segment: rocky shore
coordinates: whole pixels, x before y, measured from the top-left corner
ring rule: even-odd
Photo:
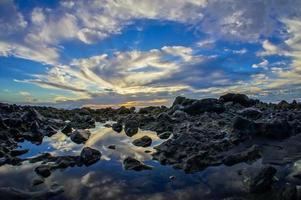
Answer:
[[[263,167],[253,176],[249,178],[249,191],[252,198],[259,196],[266,199],[301,199],[299,186],[292,182],[277,179],[277,169],[282,166],[292,164],[301,158],[301,104],[294,101],[290,103],[283,101],[277,104],[267,103],[252,99],[243,94],[235,94],[229,93],[217,99],[209,98],[200,100],[177,97],[171,107],[147,107],[139,109],[122,107],[118,109],[108,108],[94,110],[89,108],[66,110],[47,107],[37,107],[0,104],[0,167],[4,165],[21,165],[25,161],[41,164],[34,170],[42,179],[49,177],[53,170],[77,166],[87,166],[92,165],[100,159],[102,155],[100,151],[86,146],[78,156],[57,156],[46,153],[34,157],[22,159],[20,155],[27,153],[27,149],[18,150],[18,143],[26,140],[38,145],[42,143],[44,137],[50,137],[59,132],[65,133],[74,143],[79,144],[85,143],[90,137],[89,129],[95,127],[95,122],[116,121],[112,124],[106,125],[118,134],[123,130],[128,137],[134,136],[139,129],[155,131],[164,142],[155,147],[156,151],[151,156],[163,165],[168,165],[188,173],[196,173],[209,167],[222,165],[231,166],[241,163],[251,163],[261,160]],[[26,197],[33,195],[40,197],[62,192],[62,188],[33,194],[11,188],[0,188],[6,194]],[[123,162],[124,170],[151,170],[151,167],[132,157],[127,157]],[[152,139],[146,136],[133,141],[133,145],[141,147],[147,147],[151,145]],[[296,175],[296,180],[301,176]],[[111,149],[115,149],[112,143]]]

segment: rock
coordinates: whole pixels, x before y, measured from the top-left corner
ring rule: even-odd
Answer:
[[[109,149],[115,150],[116,148],[116,146],[114,145],[110,145],[106,147]]]
[[[198,171],[203,169],[209,166],[216,165],[220,163],[216,161],[216,160],[209,155],[207,151],[201,151],[194,155],[193,155],[187,158],[184,164],[183,168],[186,173],[190,173]]]
[[[261,136],[274,139],[284,139],[292,135],[292,128],[288,122],[287,120],[278,118],[274,118],[276,119],[268,120],[270,121],[260,122],[256,123],[257,127],[256,133]]]
[[[68,136],[70,136],[70,133],[72,133],[72,127],[70,123],[69,123],[60,131],[63,133],[67,135]]]
[[[89,130],[76,130],[73,132],[72,133],[70,137],[71,140],[76,143],[79,144],[86,142],[89,138],[91,133],[90,132]]]
[[[173,112],[172,116],[178,120],[184,120],[188,118],[187,114],[183,111],[179,110],[175,110],[177,111]]]
[[[51,175],[51,171],[49,166],[47,165],[42,165],[38,166],[36,169],[35,167],[35,172],[39,175],[45,178],[50,176]]]
[[[136,146],[143,147],[147,147],[151,145],[152,141],[152,139],[148,136],[144,136],[140,138],[133,141],[132,143]]]
[[[88,147],[84,147],[82,151],[81,152],[80,157],[83,163],[87,166],[91,165],[95,163],[100,160],[101,156],[101,154],[98,150]]]
[[[170,176],[169,179],[171,180],[175,179],[175,176]]]
[[[253,178],[251,178],[250,185],[250,192],[253,193],[262,193],[267,191],[271,189],[271,187],[274,182],[274,175],[275,175],[277,171],[274,167],[270,166],[266,166],[268,167],[265,167],[260,171],[258,175],[257,175]]]
[[[287,183],[287,184],[284,185],[279,191],[277,199],[282,200],[296,200],[301,198],[298,198],[297,189],[295,185]]]
[[[223,161],[224,164],[230,166],[234,165],[241,162],[255,161],[257,159],[261,157],[261,152],[258,146],[257,145],[253,145],[253,146],[246,150],[242,152],[235,154],[230,155],[226,157]]]
[[[44,179],[40,178],[37,178],[33,180],[32,185],[34,186],[39,185],[43,183],[44,183]]]
[[[247,95],[243,94],[228,93],[228,94],[223,95],[218,99],[222,102],[227,103],[225,102],[230,102],[237,103],[243,106],[248,107],[253,105],[253,101],[250,99],[249,99]]]
[[[136,120],[128,120],[125,122],[125,126],[124,129],[127,136],[131,137],[136,134],[137,134],[138,130],[139,124]]]
[[[261,117],[262,116],[262,112],[258,109],[257,108],[249,107],[250,108],[245,108],[239,111],[238,110],[238,114],[244,117],[246,117],[252,119],[257,119]]]
[[[29,149],[24,149],[22,150],[14,150],[10,151],[10,155],[14,157],[15,156],[19,156],[27,153],[28,151],[29,153]]]
[[[118,123],[114,123],[112,126],[112,129],[117,132],[120,133],[122,130],[123,129],[122,124]]]
[[[167,131],[159,134],[158,133],[158,137],[161,139],[168,139],[172,133],[173,132]]]
[[[209,99],[196,100],[191,104],[184,106],[183,111],[190,115],[196,115],[201,114],[205,112],[213,112],[220,113],[224,112],[225,109],[223,105],[220,101],[216,99],[208,98]]]
[[[148,170],[152,169],[152,167],[144,164],[141,162],[131,157],[128,157],[123,161],[124,169],[129,170],[133,170],[137,171]]]

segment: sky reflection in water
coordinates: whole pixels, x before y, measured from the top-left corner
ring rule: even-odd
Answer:
[[[78,155],[84,146],[88,146],[100,150],[103,156],[100,161],[93,165],[88,167],[76,167],[59,170],[54,171],[51,176],[46,179],[45,183],[37,186],[32,186],[32,180],[38,176],[34,173],[34,169],[38,164],[30,164],[26,161],[20,166],[15,166],[5,165],[0,168],[0,187],[12,187],[34,191],[49,188],[56,184],[64,186],[65,192],[52,199],[93,199],[97,198],[106,199],[196,199],[204,198],[209,199],[217,199],[221,197],[233,196],[233,194],[242,195],[247,191],[245,175],[238,176],[238,170],[244,168],[247,172],[251,172],[253,168],[261,162],[259,161],[252,165],[241,164],[230,167],[219,166],[217,167],[210,167],[201,172],[193,174],[186,174],[180,170],[176,170],[169,166],[162,166],[158,162],[153,161],[150,153],[145,153],[145,150],[149,150],[154,151],[153,147],[162,142],[155,133],[148,131],[141,131],[131,138],[122,133],[116,133],[110,128],[103,127],[103,124],[97,124],[96,128],[91,130],[92,133],[85,145],[79,145],[74,143],[62,133],[58,133],[50,138],[44,138],[43,144],[37,146],[27,142],[22,143],[20,148],[24,149],[29,147],[30,151],[22,157],[29,157],[37,155],[42,152],[49,152],[55,155]],[[124,170],[122,164],[123,159],[129,155],[145,163],[154,167],[153,170],[138,172]],[[145,135],[150,136],[153,141],[152,146],[147,148],[136,147],[130,143],[135,139]],[[116,145],[116,150],[107,149],[107,145]],[[172,181],[169,176],[176,176]]]

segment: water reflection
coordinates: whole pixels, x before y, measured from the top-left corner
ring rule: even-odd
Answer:
[[[79,155],[79,153],[84,146],[88,146],[100,150],[103,156],[101,160],[95,164],[88,167],[76,167],[56,170],[47,178],[43,184],[36,186],[31,185],[33,180],[38,177],[34,172],[34,168],[40,163],[32,164],[25,162],[20,166],[15,166],[5,165],[0,168],[0,187],[13,187],[30,191],[37,191],[53,187],[55,185],[60,185],[64,187],[64,192],[57,196],[53,197],[53,199],[128,199],[139,199],[143,200],[154,199],[162,200],[167,199],[218,199],[236,196],[245,196],[248,192],[247,185],[249,175],[253,173],[261,164],[261,159],[251,165],[243,163],[229,167],[222,166],[210,167],[201,172],[193,174],[186,174],[180,170],[176,170],[169,166],[163,166],[152,160],[151,153],[145,153],[145,150],[154,151],[153,147],[164,141],[159,139],[155,133],[150,131],[139,131],[139,133],[131,138],[127,137],[123,132],[119,133],[114,132],[111,128],[106,128],[101,124],[97,124],[96,128],[91,129],[92,134],[87,142],[83,145],[74,144],[68,137],[61,133],[54,135],[50,138],[45,138],[43,144],[37,146],[27,142],[22,143],[20,148],[27,148],[31,150],[21,157],[26,157],[35,156],[43,152],[49,152],[54,155]],[[124,170],[122,164],[123,159],[129,155],[145,163],[154,167],[152,170],[137,172]],[[145,135],[151,137],[153,141],[151,146],[147,148],[137,147],[132,144],[132,141]],[[117,149],[109,149],[107,145],[115,145]],[[300,171],[299,163],[295,167],[295,171]],[[171,181],[170,176],[176,177]]]

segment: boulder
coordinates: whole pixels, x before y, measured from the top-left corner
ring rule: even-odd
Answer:
[[[147,147],[151,145],[152,141],[152,139],[148,136],[144,136],[140,138],[133,141],[132,143],[136,146],[143,147]]]
[[[38,166],[36,169],[35,167],[35,172],[39,175],[45,178],[50,176],[51,174],[51,168],[47,165],[42,165]]]
[[[125,125],[124,130],[127,136],[131,137],[136,134],[137,134],[138,130],[139,124],[137,121],[132,119],[133,120],[127,120],[125,123]]]
[[[80,157],[82,162],[87,166],[91,165],[97,162],[101,157],[101,152],[95,149],[88,147],[84,147],[81,152]]]
[[[122,130],[123,129],[122,124],[118,123],[114,123],[112,126],[112,129],[118,133],[120,133]]]
[[[72,133],[72,127],[70,123],[69,123],[60,131],[63,133],[67,135],[68,136],[70,136],[70,133]]]
[[[70,137],[71,140],[76,143],[79,144],[86,142],[89,138],[91,133],[90,132],[89,130],[76,130],[73,132],[72,133]]]
[[[141,162],[131,157],[127,157],[123,162],[124,168],[126,170],[132,170],[137,171],[148,170],[152,169],[152,167],[144,164]]]

